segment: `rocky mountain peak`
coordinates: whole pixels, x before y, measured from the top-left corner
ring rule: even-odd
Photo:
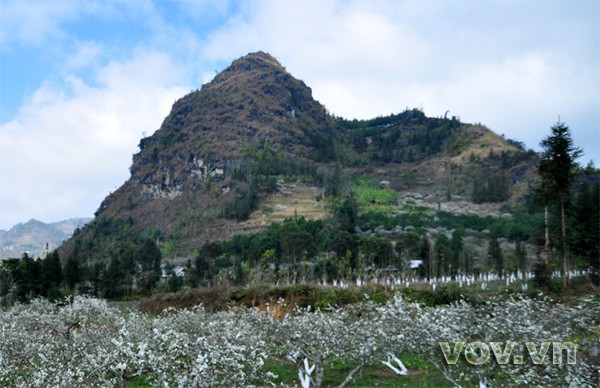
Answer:
[[[178,100],[158,131],[151,136],[140,141],[140,151],[134,158],[131,169],[132,179],[146,186],[144,197],[150,198],[176,195],[187,189],[197,189],[211,173],[214,178],[219,178],[239,160],[247,147],[262,147],[265,142],[274,150],[280,150],[292,158],[310,159],[323,158],[318,146],[330,137],[334,122],[323,106],[312,98],[311,90],[303,82],[292,77],[276,59],[264,52],[255,52],[238,59],[214,78],[210,83]]]
[[[231,65],[216,77],[214,81],[221,82],[227,80],[231,76],[246,72],[252,72],[263,71],[261,72],[277,71],[287,73],[285,69],[274,57],[267,53],[261,51],[257,51],[246,55],[233,61]]]

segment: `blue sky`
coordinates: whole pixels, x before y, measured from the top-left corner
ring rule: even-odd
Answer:
[[[0,229],[35,218],[48,222],[78,216],[91,216],[105,196],[129,178],[128,168],[140,138],[157,130],[176,99],[201,86],[238,57],[259,49],[271,53],[294,75],[312,88],[314,97],[336,115],[351,118],[368,118],[416,107],[431,116],[441,116],[448,110],[465,122],[479,123],[535,149],[559,116],[570,126],[576,144],[585,150],[581,162],[600,161],[600,1],[426,1],[257,0],[241,1],[215,0],[130,0],[44,1],[0,0]]]

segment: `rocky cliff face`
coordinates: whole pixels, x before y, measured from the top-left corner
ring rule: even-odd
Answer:
[[[290,157],[303,158],[317,157],[312,143],[331,135],[333,122],[321,105],[312,98],[310,89],[301,81],[294,78],[272,57],[265,53],[259,52],[248,55],[233,62],[231,66],[216,76],[214,80],[198,91],[192,92],[175,103],[171,112],[155,135],[140,140],[140,151],[134,158],[131,168],[132,180],[140,185],[140,199],[145,201],[160,198],[174,198],[187,191],[201,191],[209,175],[214,181],[220,181],[239,164],[245,148],[252,145],[257,146],[267,142],[272,149],[281,150]]]

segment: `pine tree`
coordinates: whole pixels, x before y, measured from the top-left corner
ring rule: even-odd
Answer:
[[[560,209],[561,228],[563,263],[563,284],[567,285],[569,278],[568,272],[569,268],[569,253],[567,237],[566,210],[567,205],[570,199],[570,191],[575,175],[577,167],[576,161],[582,154],[582,150],[574,146],[568,126],[558,121],[551,129],[551,134],[541,141],[540,145],[543,149],[540,160],[538,171],[541,178],[541,197],[545,207],[552,203],[557,204]]]
[[[577,191],[577,196],[574,203],[571,223],[573,226],[572,231],[573,253],[582,259],[585,264],[588,268],[588,272],[593,283],[600,284],[600,240],[599,236],[600,232],[600,182],[598,182],[598,171],[591,171],[588,175],[590,182],[583,180],[583,182]]]
[[[451,256],[450,241],[444,233],[441,233],[437,235],[434,246],[435,258],[436,276],[438,277],[443,276],[447,274],[450,263]]]
[[[113,256],[110,261],[103,280],[103,294],[106,298],[111,299],[118,299],[123,296],[123,291],[124,279],[125,275],[122,269],[121,262],[117,256]]]
[[[75,287],[79,283],[81,275],[80,270],[79,261],[75,255],[70,255],[67,259],[64,266],[63,272],[65,281],[67,286],[69,290],[74,291]]]
[[[450,248],[451,256],[450,261],[451,267],[450,274],[454,276],[459,273],[460,261],[461,253],[463,249],[463,241],[462,241],[464,234],[464,230],[459,228],[452,233],[452,237],[450,241]]]
[[[212,278],[214,270],[214,263],[217,257],[223,254],[224,252],[221,246],[215,242],[206,242],[200,249],[194,261],[195,269],[193,272],[194,283],[200,282],[202,286],[204,281],[210,281]]]
[[[353,196],[348,196],[342,203],[340,207],[335,210],[334,219],[334,223],[338,230],[342,230],[346,231],[351,234],[355,233],[355,227],[357,223],[358,215],[358,206],[356,201]]]
[[[150,291],[160,279],[161,273],[161,267],[162,253],[153,239],[147,238],[137,250],[135,254],[135,259],[141,266],[142,272],[141,276],[142,278],[140,283],[145,291]]]
[[[494,234],[490,239],[488,247],[488,259],[491,264],[494,265],[497,274],[502,278],[504,271],[504,262],[503,255],[497,238]]]
[[[515,243],[515,255],[518,269],[522,271],[526,271],[527,267],[527,262],[526,251],[524,245],[517,239]]]
[[[49,254],[45,258],[42,263],[42,280],[43,294],[48,296],[52,296],[60,286],[63,276],[59,256],[57,251],[54,251]]]

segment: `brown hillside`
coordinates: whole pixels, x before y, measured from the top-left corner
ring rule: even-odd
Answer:
[[[102,202],[93,221],[61,247],[61,258],[74,253],[86,260],[92,258],[106,259],[125,247],[138,244],[146,237],[173,243],[180,254],[187,255],[209,240],[226,239],[238,233],[252,233],[276,221],[295,215],[321,219],[327,215],[319,201],[329,192],[341,194],[350,174],[389,181],[391,188],[399,192],[415,191],[436,196],[436,203],[456,195],[468,200],[475,182],[491,188],[486,178],[497,177],[507,184],[513,202],[518,199],[516,193],[527,188],[532,162],[529,154],[483,127],[461,123],[457,118],[429,118],[416,109],[389,116],[360,121],[331,117],[321,104],[313,99],[311,89],[288,73],[276,59],[262,51],[237,59],[209,83],[178,100],[158,130],[151,136],[141,139],[138,153],[133,157],[130,179]],[[277,181],[299,182],[293,190],[281,189]],[[334,175],[339,170],[344,177]]]

